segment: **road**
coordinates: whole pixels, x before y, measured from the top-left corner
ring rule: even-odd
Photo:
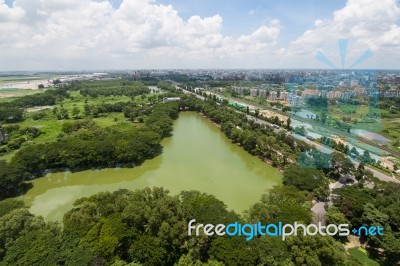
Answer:
[[[336,135],[343,135],[347,137],[345,138],[351,139],[353,143],[360,142],[372,146],[382,151],[382,153],[385,152],[389,155],[393,155],[399,157],[400,157],[400,152],[394,150],[383,146],[378,144],[373,141],[367,139],[354,134],[350,134],[346,132],[340,131],[334,128],[332,128],[317,122],[311,119],[307,119],[299,116],[293,113],[290,117],[294,123],[294,121],[301,122],[320,127],[330,131]],[[288,114],[278,110],[271,108],[265,107],[255,103],[248,102],[244,100],[239,99],[225,96],[218,93],[212,92],[207,92],[214,95],[225,98],[238,103],[249,106],[249,108],[256,109],[263,109],[271,111],[281,115],[288,116]]]
[[[304,141],[309,144],[315,146],[319,151],[330,154],[334,151],[334,150],[329,147],[322,145],[319,143],[306,138],[306,137],[293,133],[292,136],[296,139]],[[400,181],[397,179],[391,176],[382,173],[370,167],[366,166],[365,167],[366,169],[372,172],[374,176],[378,178],[380,180],[386,182],[391,182],[400,183]],[[250,115],[246,115],[248,119],[250,119],[260,124],[265,124],[273,127],[273,124],[269,122],[256,118]],[[206,98],[195,93],[188,91],[177,86],[177,88],[181,89],[184,93],[189,94],[195,95],[198,98],[203,100]],[[251,104],[238,101],[234,100],[238,103],[244,104],[249,106],[249,108],[251,108],[255,109],[255,106]],[[274,128],[275,133],[281,131],[279,130],[284,130],[287,134],[291,134],[286,129],[281,127],[280,129]],[[359,162],[352,160],[353,164],[358,168]],[[216,95],[220,97],[225,97],[214,93],[210,93]]]

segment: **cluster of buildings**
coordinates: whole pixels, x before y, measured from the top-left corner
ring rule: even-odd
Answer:
[[[323,97],[329,99],[337,99],[348,100],[354,97],[359,96],[368,95],[369,93],[367,90],[361,87],[356,87],[351,89],[345,90],[341,89],[331,90],[307,89],[303,90],[294,88],[291,88],[290,92],[282,89],[267,89],[258,87],[250,89],[251,88],[233,86],[231,90],[238,94],[242,94],[250,92],[250,97],[258,97],[262,99],[267,99],[270,101],[282,101],[286,103],[291,106],[297,106],[302,105],[305,100],[311,97]],[[387,93],[387,97],[398,97],[396,96],[390,96],[393,95],[400,95],[400,90],[398,91],[390,91],[391,94]],[[375,96],[371,93],[370,95]]]
[[[380,91],[380,96],[387,98],[395,98],[400,97],[400,89],[392,89],[390,90]]]
[[[100,73],[82,74],[65,76],[55,80],[50,80],[53,84],[54,82],[54,87],[62,87],[69,84],[73,82],[81,81],[85,81],[104,80],[111,80],[116,79],[109,76],[111,75],[107,73],[102,73],[98,72]]]

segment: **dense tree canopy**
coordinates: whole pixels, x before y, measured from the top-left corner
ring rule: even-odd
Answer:
[[[314,168],[306,168],[296,165],[290,165],[285,169],[283,181],[284,185],[291,185],[296,187],[300,190],[305,190],[310,192],[314,192],[316,196],[322,198],[326,198],[329,194],[329,188],[328,186],[329,182],[323,173],[323,172]]]

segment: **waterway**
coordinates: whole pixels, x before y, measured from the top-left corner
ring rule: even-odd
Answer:
[[[64,213],[72,208],[74,200],[89,196],[102,191],[114,191],[120,189],[128,189],[133,190],[157,186],[166,188],[174,195],[183,190],[196,190],[212,194],[227,204],[228,208],[241,213],[251,205],[259,200],[262,194],[272,187],[281,183],[282,174],[275,168],[250,155],[237,145],[230,142],[218,128],[202,116],[192,112],[183,112],[174,124],[173,136],[165,139],[161,142],[164,148],[162,155],[145,162],[140,166],[133,168],[119,168],[96,170],[90,170],[72,173],[68,172],[51,173],[42,178],[33,181],[33,187],[23,197],[31,212],[37,215],[42,215],[48,221],[62,220]]]

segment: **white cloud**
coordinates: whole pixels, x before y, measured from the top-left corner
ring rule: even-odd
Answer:
[[[259,8],[255,9],[253,9],[248,12],[249,15],[253,15],[257,13],[258,11],[259,13]]]
[[[315,28],[305,31],[301,36],[292,42],[289,48],[289,52],[288,57],[308,57],[309,60],[318,50],[322,50],[327,56],[337,63],[339,55],[338,48],[336,44],[338,39],[349,39],[349,44],[348,53],[349,61],[354,60],[366,49],[371,49],[374,54],[373,60],[368,60],[366,67],[398,67],[398,63],[400,58],[400,31],[398,23],[400,19],[400,8],[395,0],[348,0],[345,7],[334,12],[332,18],[328,20],[315,20]]]
[[[313,58],[317,51],[323,51],[335,64],[340,65],[337,39],[349,38],[348,57],[348,65],[367,49],[371,49],[375,55],[361,67],[397,67],[400,60],[400,9],[395,0],[348,0],[346,6],[332,13],[331,18],[320,18],[314,21],[314,26],[307,30],[287,47],[279,47],[278,40],[283,30],[292,30],[281,26],[280,20],[273,19],[249,33],[236,36],[223,34],[223,18],[217,14],[207,17],[193,16],[187,19],[180,17],[174,6],[158,4],[155,0],[124,0],[119,8],[115,8],[106,0],[15,0],[12,8],[5,5],[4,0],[0,0],[0,70],[29,69],[138,68],[235,67],[266,67],[270,68],[291,67],[319,67],[324,66]],[[259,9],[248,12],[254,15]]]
[[[316,21],[315,19],[314,25],[318,27],[321,26],[322,22],[322,20],[318,19]]]
[[[0,70],[16,69],[61,68],[123,68],[146,67],[182,67],[188,67],[189,62],[206,67],[210,67],[220,60],[235,60],[251,57],[257,58],[261,55],[266,56],[274,54],[272,50],[280,33],[280,22],[274,19],[267,25],[263,25],[248,35],[228,36],[222,34],[222,17],[218,15],[202,18],[198,16],[192,16],[186,21],[181,18],[172,6],[160,5],[151,0],[124,0],[119,8],[115,9],[108,1],[102,0],[15,0],[11,9],[0,1],[0,57],[4,59],[0,63]]]

